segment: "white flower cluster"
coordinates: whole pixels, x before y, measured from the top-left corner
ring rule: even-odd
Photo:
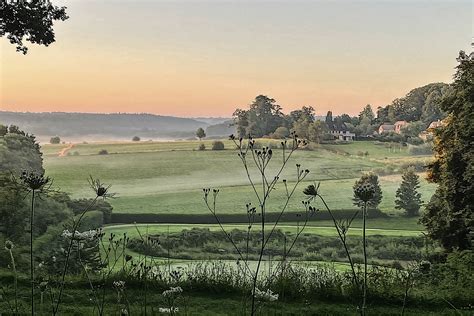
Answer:
[[[182,288],[178,286],[179,287],[170,287],[170,289],[168,290],[163,291],[162,295],[165,297],[169,297],[172,296],[177,295],[183,292]]]
[[[158,310],[159,313],[176,313],[180,310],[179,309],[178,307],[166,308],[160,307]]]
[[[95,239],[96,238],[100,235],[101,231],[102,230],[99,229],[95,230],[91,230],[82,232],[76,231],[74,234],[74,239],[79,240],[86,240],[90,241]],[[64,230],[62,233],[62,237],[70,239],[71,238],[73,238],[73,233],[68,230]]]
[[[261,301],[268,301],[272,302],[273,301],[277,301],[279,297],[279,294],[274,293],[269,289],[268,288],[266,292],[260,290],[257,288],[255,288],[255,297]]]
[[[113,284],[113,286],[119,290],[123,290],[125,287],[125,281],[114,281]]]

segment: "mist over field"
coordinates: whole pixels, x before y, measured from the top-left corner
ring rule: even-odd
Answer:
[[[118,113],[108,114],[74,113],[59,112],[45,113],[16,112],[0,111],[0,121],[4,124],[22,126],[30,133],[35,134],[40,142],[49,142],[50,137],[61,135],[64,141],[71,142],[94,141],[122,141],[129,140],[134,136],[138,136],[144,139],[163,140],[171,140],[187,138],[194,138],[196,129],[200,127],[205,129],[210,128],[210,135],[220,136],[232,134],[232,128],[228,128],[229,118],[187,118],[146,114],[134,114]]]

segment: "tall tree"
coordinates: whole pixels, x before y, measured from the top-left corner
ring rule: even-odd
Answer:
[[[434,147],[436,160],[429,167],[429,179],[439,185],[429,203],[421,220],[426,226],[429,236],[438,241],[448,250],[456,249],[468,249],[472,247],[472,235],[474,224],[474,148],[473,144],[474,130],[474,53],[468,54],[461,51],[457,60],[458,64],[451,90],[448,94],[444,96],[440,104],[441,109],[448,114],[444,127],[436,130],[435,135]]]
[[[23,43],[24,38],[31,43],[48,46],[55,41],[55,34],[53,28],[53,22],[57,20],[63,21],[69,18],[66,13],[66,7],[61,7],[55,6],[49,1],[0,1],[0,37],[6,36],[12,45],[16,45],[16,50],[26,55],[28,49]]]
[[[323,122],[319,121],[316,121],[311,123],[308,127],[307,134],[308,140],[312,142],[319,143],[323,140],[324,136],[327,131],[327,127],[326,126]]]
[[[303,106],[302,108],[297,110],[291,111],[289,116],[290,116],[291,123],[293,123],[301,119],[302,118],[312,122],[314,121],[315,109],[311,106]]]
[[[332,111],[328,111],[325,119],[325,122],[328,128],[331,129],[333,125],[333,120]]]
[[[273,133],[277,128],[286,124],[284,117],[281,111],[281,106],[277,104],[275,100],[263,95],[258,95],[247,110],[237,109],[234,113],[234,121],[237,126],[237,130],[240,136],[244,136],[249,134],[255,137],[261,137]]]
[[[370,208],[376,209],[381,202],[383,197],[381,188],[378,180],[378,176],[373,173],[363,174],[360,179],[356,181],[353,187],[354,191],[353,204],[358,207],[362,207],[364,205],[364,201],[362,201],[356,191],[358,188],[367,183],[372,185],[375,191],[371,198],[367,203]]]
[[[361,122],[364,118],[370,120],[371,124],[375,118],[375,115],[370,104],[367,104],[364,108],[360,113],[359,115],[359,119]]]
[[[200,139],[198,140],[203,140],[201,139],[206,137],[206,134],[203,128],[198,128],[196,132],[196,136]]]
[[[395,209],[402,209],[405,211],[405,215],[411,217],[419,215],[419,210],[422,202],[421,195],[418,191],[420,187],[419,176],[415,172],[413,168],[407,168],[402,177],[402,181],[399,187],[396,192]]]

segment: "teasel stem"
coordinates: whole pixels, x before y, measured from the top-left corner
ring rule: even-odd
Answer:
[[[366,237],[366,226],[367,206],[367,201],[364,202],[363,211],[363,245],[364,265],[364,273],[363,292],[362,311],[362,315],[365,315],[366,311],[367,288],[367,252],[366,248],[367,244]]]

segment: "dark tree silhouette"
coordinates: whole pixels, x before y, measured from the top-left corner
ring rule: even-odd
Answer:
[[[24,39],[32,43],[41,45],[48,46],[55,41],[55,34],[53,28],[53,21],[58,20],[64,21],[69,18],[66,13],[66,7],[61,7],[55,6],[49,1],[42,1],[35,0],[31,1],[0,1],[0,37],[6,36],[12,45],[16,45],[16,51],[26,54],[28,49],[24,44]]]

